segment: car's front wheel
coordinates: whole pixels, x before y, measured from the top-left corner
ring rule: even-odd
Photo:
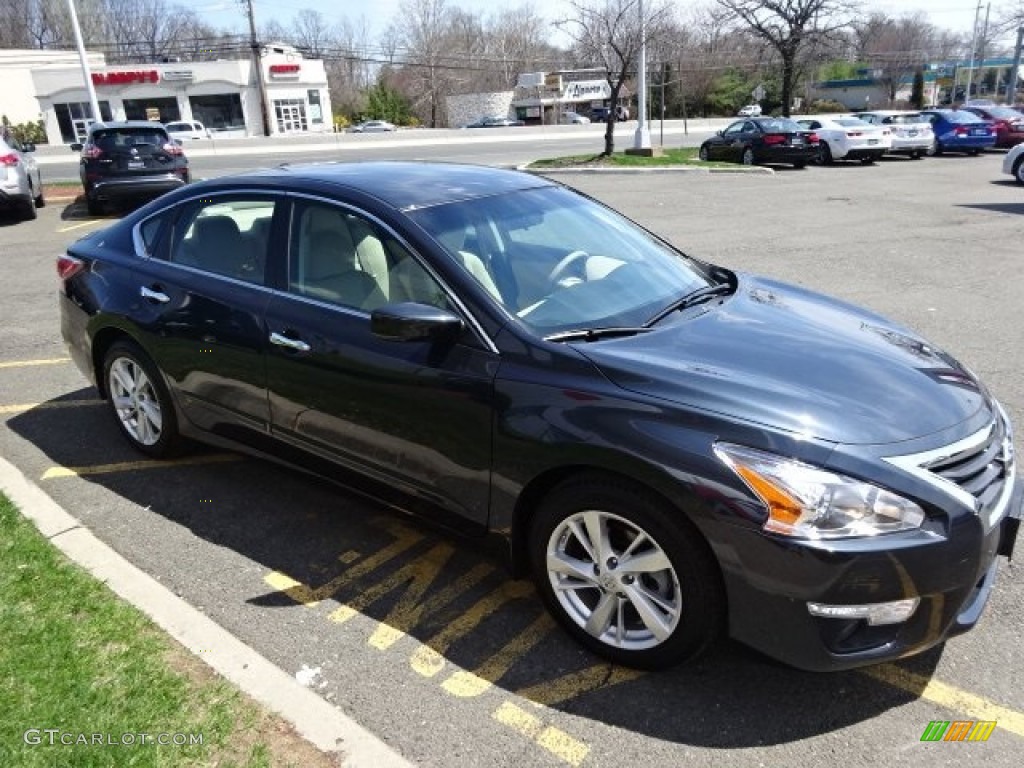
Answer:
[[[1014,176],[1018,183],[1024,184],[1024,155],[1022,155],[1020,159],[1017,160],[1013,170]]]
[[[111,345],[104,358],[104,378],[108,401],[122,433],[137,450],[157,458],[165,458],[177,452],[181,445],[174,408],[159,371],[146,354],[133,342],[119,341]]]
[[[698,156],[699,160],[705,162],[709,160],[709,151],[707,145],[701,145],[699,149]]]
[[[590,473],[565,482],[545,497],[532,522],[529,545],[532,570],[544,602],[566,630],[584,645],[615,662],[641,668],[663,668],[699,655],[720,633],[725,621],[725,599],[718,568],[709,549],[694,527],[681,514],[644,488]]]

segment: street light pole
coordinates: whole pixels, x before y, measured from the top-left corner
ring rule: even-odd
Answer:
[[[647,98],[646,65],[646,23],[643,0],[638,0],[638,6],[641,40],[638,67],[639,71],[638,90],[637,128],[634,136],[634,149],[646,152],[651,149],[651,140],[646,120]]]
[[[69,12],[86,88],[88,93],[93,119],[98,122],[102,121],[102,117],[83,41],[75,7],[74,0],[68,0]]]

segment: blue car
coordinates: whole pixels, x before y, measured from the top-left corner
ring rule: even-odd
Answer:
[[[993,147],[998,136],[992,123],[966,110],[948,109],[923,110],[922,113],[932,124],[935,141],[933,154],[941,154],[945,151],[963,152],[972,155],[978,155],[985,149]]]

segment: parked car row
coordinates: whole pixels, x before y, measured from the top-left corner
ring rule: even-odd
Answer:
[[[800,168],[811,162],[827,165],[840,160],[857,160],[868,165],[886,154],[905,154],[913,159],[949,152],[977,155],[991,147],[1012,147],[1024,143],[1024,114],[1007,107],[967,107],[959,109],[929,109],[916,112],[888,110],[829,115],[795,116],[791,118],[750,116],[736,121],[704,142],[698,151],[701,160],[725,160],[746,164],[786,162]]]

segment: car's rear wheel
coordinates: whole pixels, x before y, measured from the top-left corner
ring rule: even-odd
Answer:
[[[108,401],[122,433],[137,450],[157,458],[168,457],[177,452],[181,446],[173,403],[157,367],[134,342],[119,341],[111,345],[104,358],[104,378]]]
[[[1024,154],[1017,160],[1013,170],[1013,174],[1017,182],[1024,185]]]
[[[36,219],[38,215],[34,201],[34,194],[30,187],[29,197],[20,203],[20,218],[24,221],[30,221]]]
[[[46,203],[43,189],[40,186],[40,189],[36,190],[36,194],[33,201],[35,208],[44,208]]]
[[[820,165],[829,165],[833,163],[833,158],[830,147],[827,142],[823,140],[819,144],[817,160]]]
[[[707,545],[689,521],[646,489],[596,474],[586,474],[562,483],[543,500],[532,523],[529,542],[532,571],[545,604],[567,631],[588,648],[616,662],[642,668],[659,668],[679,663],[700,654],[720,633],[725,623],[725,600],[719,570]]]
[[[102,216],[105,212],[105,207],[102,202],[95,198],[87,195],[86,198],[86,204],[89,215],[94,216]]]
[[[752,149],[748,147],[743,152],[741,158],[741,164],[749,166],[754,164],[754,154]]]
[[[701,145],[698,154],[699,160],[704,161],[708,161],[709,157],[709,153],[707,145]]]

